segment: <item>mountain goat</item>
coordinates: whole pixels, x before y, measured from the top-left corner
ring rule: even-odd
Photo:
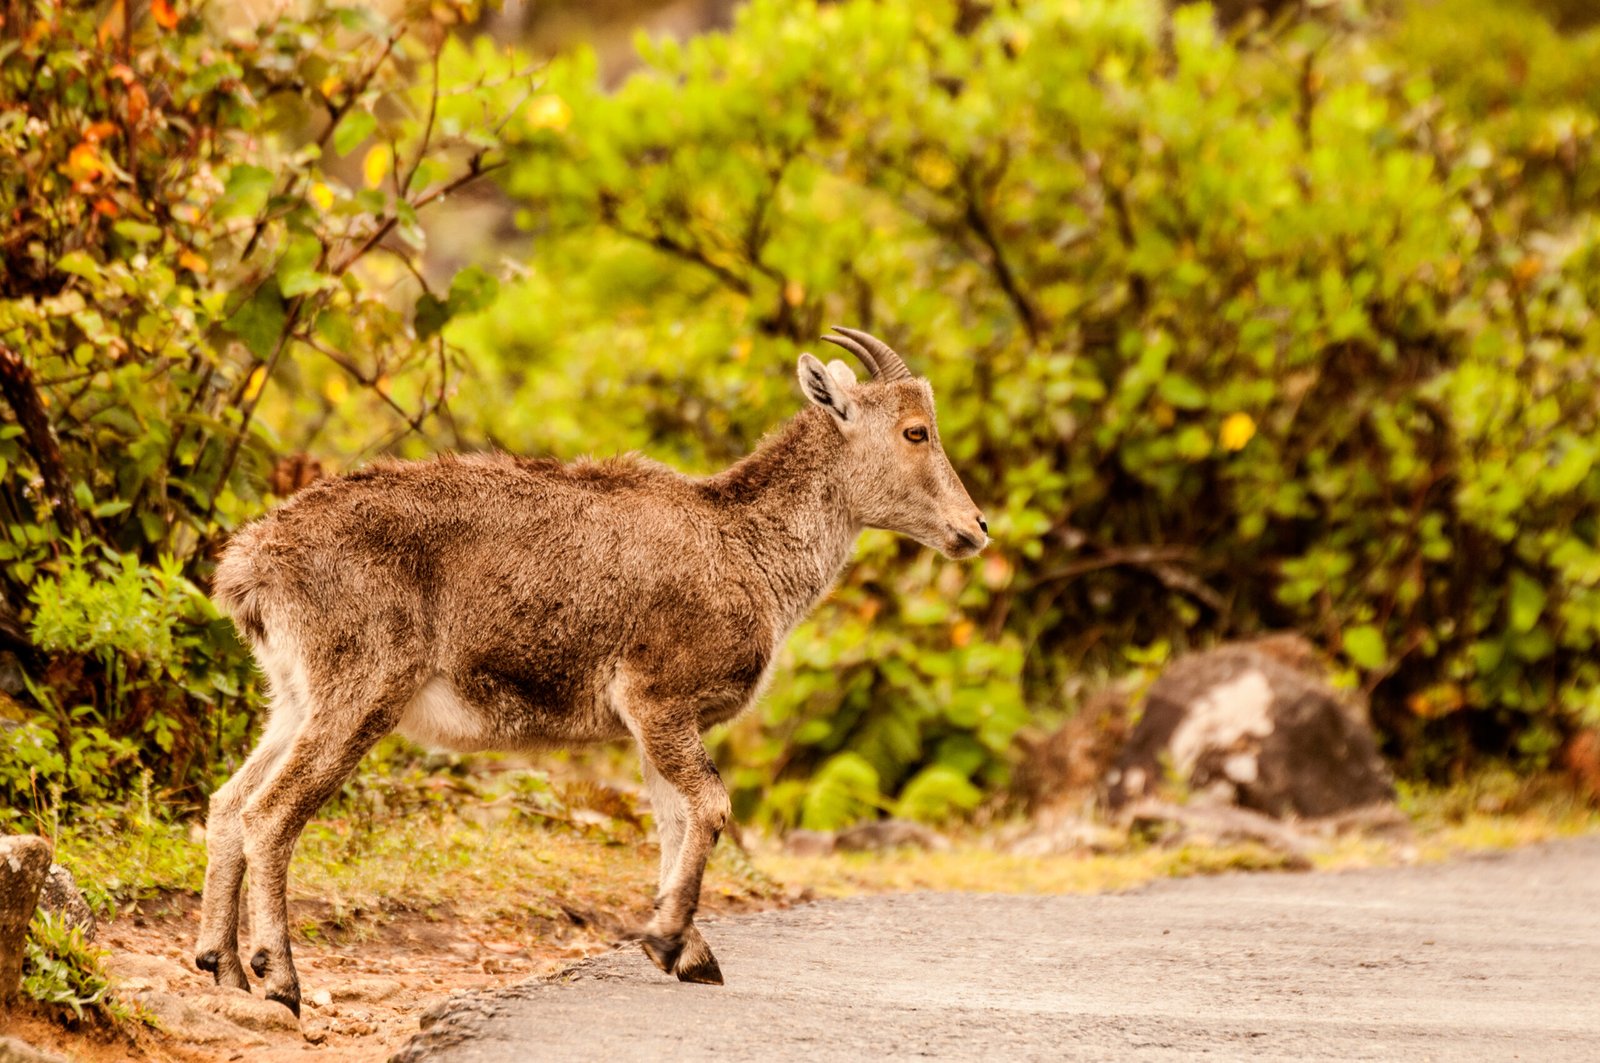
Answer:
[[[567,464],[492,454],[382,463],[307,488],[234,536],[215,570],[214,595],[249,642],[270,684],[270,714],[256,749],[210,802],[208,856],[196,965],[222,984],[249,989],[238,951],[240,890],[248,871],[254,970],[269,997],[299,1014],[300,990],[290,951],[286,895],[289,858],[304,825],[383,736],[396,731],[422,743],[463,751],[516,750],[634,738],[660,835],[660,879],[653,916],[637,937],[652,962],[685,982],[722,983],[717,960],[693,923],[705,862],[730,814],[729,797],[702,742],[703,731],[738,714],[756,699],[783,639],[837,580],[865,526],[899,531],[956,559],[974,555],[987,544],[987,525],[941,449],[931,389],[884,343],[861,331],[840,329],[826,339],[851,351],[872,374],[861,383],[845,363],[800,355],[797,378],[810,403],[743,460],[715,475],[697,479],[637,457]]]

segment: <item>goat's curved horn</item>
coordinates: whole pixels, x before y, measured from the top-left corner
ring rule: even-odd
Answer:
[[[832,343],[845,349],[857,357],[865,366],[874,379],[878,378],[881,371],[879,364],[870,351],[860,344],[849,338],[828,335],[820,338],[825,342]]]
[[[903,360],[895,351],[882,341],[864,331],[836,326],[833,330],[854,341],[872,356],[874,378],[881,382],[889,382],[909,378],[913,375]],[[824,337],[838,343],[833,337]]]

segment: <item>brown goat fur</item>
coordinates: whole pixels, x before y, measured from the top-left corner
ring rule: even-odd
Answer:
[[[729,815],[728,797],[701,740],[702,731],[739,713],[757,697],[783,639],[839,577],[864,526],[901,531],[954,557],[972,556],[987,542],[986,527],[939,445],[931,388],[876,339],[844,333],[875,379],[861,384],[845,364],[802,356],[797,372],[811,405],[765,439],[754,453],[720,474],[696,479],[639,457],[568,464],[493,454],[378,463],[343,478],[318,481],[235,536],[216,568],[214,594],[252,645],[271,686],[270,715],[256,751],[211,800],[208,864],[196,963],[223,984],[250,987],[237,951],[239,892],[248,872],[254,948],[251,965],[270,997],[298,1012],[299,989],[289,949],[285,895],[289,857],[303,825],[379,739],[394,730],[430,745],[463,750],[520,750],[631,738],[637,742],[661,837],[661,880],[654,916],[637,937],[654,963],[686,981],[721,982],[717,961],[692,923],[705,861]]]

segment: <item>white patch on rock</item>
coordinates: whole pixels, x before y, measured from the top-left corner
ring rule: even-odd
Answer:
[[[1270,734],[1274,728],[1268,714],[1273,701],[1273,693],[1265,676],[1259,671],[1252,670],[1229,682],[1218,684],[1192,703],[1185,717],[1173,733],[1170,745],[1173,766],[1180,777],[1188,779],[1202,754],[1209,749],[1228,749],[1245,739],[1259,739]]]
[[[1227,778],[1237,784],[1244,785],[1256,782],[1259,777],[1259,759],[1256,753],[1237,753],[1225,759],[1223,771]]]

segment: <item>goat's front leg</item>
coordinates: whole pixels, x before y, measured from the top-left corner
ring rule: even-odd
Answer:
[[[640,940],[645,952],[658,967],[685,980],[722,984],[720,969],[692,922],[697,907],[705,864],[730,816],[732,807],[726,790],[695,726],[654,726],[648,717],[639,721],[639,740],[648,782],[651,771],[678,796],[678,807],[664,819],[661,885],[653,916]],[[670,857],[669,833],[681,835],[675,858]]]
[[[679,792],[652,767],[647,757],[641,756],[643,778],[651,800],[660,848],[659,892],[664,894],[669,887],[683,849],[687,819],[686,804]],[[681,981],[723,985],[723,977],[717,960],[696,925],[691,920],[686,927],[683,936],[683,948],[672,971]]]

